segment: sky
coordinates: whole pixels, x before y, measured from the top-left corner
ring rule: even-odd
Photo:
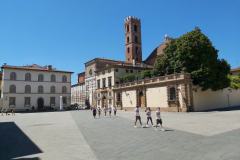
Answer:
[[[125,61],[125,49],[124,20],[129,16],[133,16],[141,19],[142,47],[143,60],[145,60],[154,49],[163,42],[166,31],[170,37],[177,38],[188,32],[195,29],[195,26],[199,27],[202,31],[212,42],[214,47],[219,50],[218,57],[226,59],[233,69],[240,66],[240,0],[203,0],[199,1],[187,0],[117,0],[15,0],[0,0],[0,65],[6,63],[9,65],[19,66],[28,65],[34,63],[40,65],[52,65],[59,70],[76,72],[72,76],[72,84],[77,83],[77,73],[84,72],[85,68],[84,63],[95,58],[105,58]]]

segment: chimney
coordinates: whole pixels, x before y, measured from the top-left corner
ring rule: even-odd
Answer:
[[[4,63],[4,66],[8,65],[6,64],[8,63]]]
[[[136,61],[134,57],[132,60],[133,67],[134,66],[136,66]]]
[[[52,70],[52,65],[48,65],[47,68],[48,70]]]

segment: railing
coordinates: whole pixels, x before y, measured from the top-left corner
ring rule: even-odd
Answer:
[[[113,88],[111,87],[113,86],[108,86],[110,87],[106,87],[100,88],[100,91],[106,91]]]
[[[167,81],[177,80],[184,79],[191,79],[191,74],[189,73],[177,73],[175,74],[169,75],[158,77],[153,78],[149,79],[145,79],[137,81],[125,83],[124,84],[120,84],[113,86],[113,89],[119,89],[117,88],[127,87],[139,85],[149,84],[153,83],[157,83]]]

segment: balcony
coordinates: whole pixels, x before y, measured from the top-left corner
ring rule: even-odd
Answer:
[[[145,85],[156,84],[172,81],[176,81],[186,79],[191,79],[191,74],[189,73],[177,73],[175,74],[169,75],[147,79],[131,82],[120,84],[113,86],[113,90],[114,89],[126,88],[131,87]]]

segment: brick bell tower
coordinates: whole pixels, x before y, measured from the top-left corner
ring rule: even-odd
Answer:
[[[125,48],[126,62],[132,62],[133,58],[137,61],[135,62],[138,63],[142,62],[142,53],[141,36],[141,26],[140,19],[135,17],[130,16],[125,19],[124,18],[125,34]]]

